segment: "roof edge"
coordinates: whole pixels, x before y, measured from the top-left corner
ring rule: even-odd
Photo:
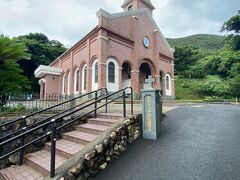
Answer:
[[[156,9],[153,4],[149,1],[145,0],[142,0],[145,4],[153,10]],[[123,8],[127,5],[133,1],[134,0],[125,0],[121,6]]]
[[[148,8],[144,8],[136,10],[133,11],[123,12],[112,14],[107,18],[112,19],[117,18],[125,16],[131,16],[141,14],[146,14],[146,15],[150,20],[152,23],[154,27],[165,44],[168,47],[169,51],[169,52],[173,53],[174,51],[174,49],[170,46],[168,42],[161,31],[154,19],[150,13],[147,9]]]
[[[52,65],[61,58],[72,50],[78,45],[84,41],[90,36],[95,33],[97,33],[94,31],[98,31],[100,28],[101,27],[97,26],[94,28],[86,35],[71,47],[68,49],[56,59],[48,65],[52,66],[50,65]]]

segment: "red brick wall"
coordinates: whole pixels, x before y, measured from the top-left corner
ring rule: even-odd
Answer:
[[[125,61],[129,61],[131,65],[132,75],[132,84],[135,94],[140,95],[139,80],[139,68],[142,62],[148,62],[153,72],[152,76],[156,77],[156,81],[154,85],[156,88],[160,89],[160,84],[158,78],[160,74],[160,70],[164,72],[164,75],[168,73],[171,74],[171,78],[174,79],[174,71],[172,63],[173,54],[160,36],[160,32],[156,32],[156,29],[145,12],[141,14],[137,15],[137,19],[130,16],[115,18],[109,20],[101,16],[99,21],[104,27],[91,35],[84,41],[62,57],[60,58],[59,62],[54,64],[54,66],[58,66],[62,68],[64,72],[70,71],[72,75],[71,78],[71,94],[74,94],[74,70],[77,66],[80,71],[80,92],[81,94],[82,66],[86,63],[88,67],[88,71],[87,79],[88,83],[87,88],[87,92],[91,91],[92,76],[92,63],[95,58],[97,58],[99,62],[99,88],[106,87],[106,62],[108,57],[115,57],[120,68]],[[52,93],[53,89],[59,93],[62,93],[61,77],[58,78],[60,79],[52,84],[52,79],[47,78],[46,89],[46,93]],[[145,48],[143,44],[143,37],[146,36],[150,39],[150,48]],[[133,2],[133,7],[142,8],[147,5],[145,5],[139,0]],[[174,90],[174,82],[173,80],[172,88],[173,96],[175,95]],[[121,80],[119,86],[121,88]],[[121,75],[121,68],[119,71]],[[119,77],[120,81],[121,77]]]

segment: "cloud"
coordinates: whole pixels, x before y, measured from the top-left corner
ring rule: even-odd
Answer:
[[[30,32],[41,32],[47,35],[51,39],[56,39],[68,46],[72,45],[80,39],[97,25],[96,11],[100,8],[104,8],[111,13],[122,11],[121,6],[123,0],[52,0],[0,0],[0,32],[6,35],[15,36],[27,34]],[[232,0],[231,3],[224,0],[191,0],[152,0],[152,3],[156,6],[156,10],[154,12],[154,17],[161,30],[166,37],[179,37],[199,33],[209,33],[214,34],[219,33],[219,29],[224,21],[233,16],[240,6],[239,0]]]
[[[154,16],[163,33],[167,37],[180,37],[189,35],[202,33],[209,34],[220,34],[219,31],[224,21],[235,14],[240,6],[240,1],[236,0],[232,0],[230,4],[228,1],[222,0],[200,0],[202,1],[196,0],[163,0],[163,2],[158,0],[152,0],[154,4],[158,6],[155,12]]]

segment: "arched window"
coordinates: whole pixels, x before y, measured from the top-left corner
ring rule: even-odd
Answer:
[[[106,76],[106,82],[107,88],[109,91],[110,92],[114,92],[119,90],[119,66],[117,61],[113,58],[109,58],[107,59]]]
[[[98,64],[98,59],[95,59],[92,64],[92,77],[91,75],[92,79],[92,85],[91,83],[92,91],[99,89],[98,88],[98,68],[99,62]]]
[[[115,83],[115,66],[113,62],[109,62],[108,67],[108,82],[111,83]]]
[[[96,63],[94,69],[95,67],[95,83],[98,83],[98,63]]]
[[[171,96],[171,78],[170,74],[166,74],[165,79],[165,84],[166,94],[167,96]]]
[[[65,75],[65,73],[62,78],[62,93],[64,96],[65,92],[65,77],[66,79]]]
[[[169,86],[170,82],[169,76],[166,76],[166,89],[169,90],[171,88],[169,87],[170,85]]]
[[[84,84],[83,88],[86,92],[87,86],[87,67],[85,67],[84,70]]]
[[[76,95],[79,91],[79,69],[77,68],[74,73],[74,92]]]
[[[163,91],[163,81],[164,75],[163,77],[163,72],[161,70],[160,75],[160,90]]]
[[[67,75],[67,95],[70,95],[71,93],[70,89],[71,87],[71,75],[70,70]]]

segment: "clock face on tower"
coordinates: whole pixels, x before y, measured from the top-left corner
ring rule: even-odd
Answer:
[[[143,39],[143,43],[146,48],[148,48],[150,45],[150,41],[148,37],[146,35]]]

